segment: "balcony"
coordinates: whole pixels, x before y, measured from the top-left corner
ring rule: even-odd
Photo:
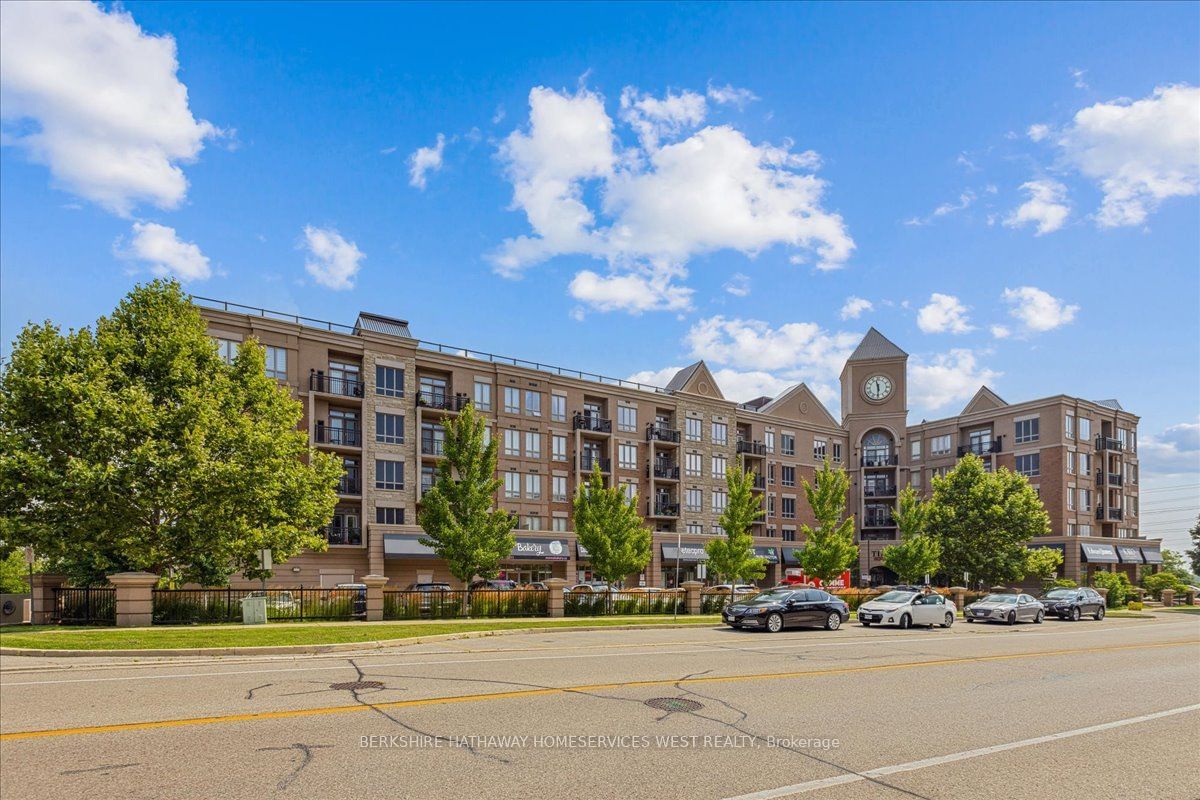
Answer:
[[[766,480],[764,476],[756,474],[751,488],[754,490],[765,491],[766,487]]]
[[[1124,446],[1122,442],[1118,439],[1098,435],[1095,439],[1095,448],[1098,450],[1104,450],[1116,452],[1123,452]]]
[[[329,545],[362,545],[362,532],[360,527],[356,525],[352,526],[337,524],[332,524],[325,527],[322,531]]]
[[[592,415],[580,413],[576,413],[573,417],[572,424],[572,429],[590,432],[609,434],[612,430],[612,426],[611,419],[604,418]]]
[[[864,486],[864,496],[873,498],[884,497],[895,497],[897,493],[896,485],[892,484],[876,484],[874,485],[868,484]]]
[[[424,409],[457,413],[465,407],[469,401],[466,395],[460,394],[450,395],[445,393],[418,391],[416,401],[417,406]]]
[[[652,471],[654,479],[671,480],[679,480],[680,474],[680,469],[677,465],[673,465],[668,463],[658,463],[653,466]]]
[[[438,439],[423,436],[421,440],[421,451],[422,455],[437,457],[441,457],[445,455],[445,443],[443,439]]]
[[[895,520],[891,513],[884,513],[882,514],[865,514],[863,519],[862,528],[882,528],[895,527]]]
[[[970,453],[980,457],[1001,452],[1001,444],[1000,439],[996,439],[988,443],[971,443],[966,445],[962,445],[957,448],[957,457],[961,458]]]
[[[1123,509],[1119,508],[1106,508],[1099,505],[1096,509],[1096,520],[1119,521],[1123,519]]]
[[[679,503],[659,502],[658,503],[648,504],[648,516],[657,517],[679,517]]]
[[[747,441],[739,439],[736,445],[736,452],[740,454],[756,456],[765,456],[767,451],[764,443],[757,441]]]
[[[361,430],[354,428],[329,427],[322,421],[317,421],[314,430],[314,441],[319,444],[348,447],[361,447],[362,441],[362,435]]]
[[[646,430],[646,440],[676,444],[680,443],[681,437],[680,431],[671,427],[657,423],[648,423]]]
[[[1096,483],[1099,485],[1105,485],[1119,487],[1123,486],[1123,476],[1119,474],[1100,472],[1096,472]]]
[[[309,386],[310,391],[347,397],[361,398],[363,394],[363,384],[361,380],[331,376],[310,369]]]
[[[585,453],[580,456],[580,471],[589,473],[598,468],[602,473],[606,473],[610,472],[610,459]]]
[[[898,455],[895,451],[888,453],[878,452],[874,452],[866,454],[861,457],[860,462],[862,467],[888,467],[897,466],[899,462]]]
[[[348,474],[340,478],[337,491],[339,495],[351,495],[358,496],[362,494],[362,485],[360,476],[356,474]]]

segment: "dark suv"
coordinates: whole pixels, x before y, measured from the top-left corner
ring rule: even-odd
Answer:
[[[1078,621],[1083,615],[1090,615],[1097,620],[1103,619],[1105,612],[1105,599],[1093,589],[1086,587],[1060,588],[1050,590],[1040,599],[1044,606],[1047,615],[1053,615],[1065,620]]]

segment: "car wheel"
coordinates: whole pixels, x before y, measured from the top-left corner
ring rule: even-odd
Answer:
[[[968,616],[966,618],[965,616],[965,621],[969,624],[970,624],[974,623],[974,619]]]
[[[781,615],[777,613],[773,613],[768,616],[766,623],[766,629],[772,633],[779,633],[783,628],[783,620]]]
[[[1044,612],[1039,610],[1035,619],[1035,624],[1042,624],[1044,619]]]
[[[1100,606],[1093,618],[1098,621],[1103,619],[1105,615],[1105,606]]]
[[[1007,620],[1007,624],[1011,626],[1017,624],[1017,616],[1015,610],[1008,615]]]
[[[899,625],[899,629],[909,629],[912,623],[910,615],[905,614],[900,618]]]
[[[1081,613],[1079,607],[1072,607],[1070,614],[1070,620],[1074,622],[1078,622],[1081,617]]]
[[[950,628],[953,624],[955,618],[953,613],[947,612],[945,615],[944,622],[942,627],[946,628]]]
[[[834,631],[840,628],[841,622],[840,615],[835,612],[829,614],[826,619],[824,626],[826,630]]]

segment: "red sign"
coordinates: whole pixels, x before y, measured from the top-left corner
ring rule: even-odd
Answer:
[[[827,584],[823,584],[820,579],[807,577],[801,569],[795,568],[790,568],[785,571],[784,584],[800,586],[810,586],[830,590],[834,590],[851,588],[852,582],[850,571],[845,571],[838,577],[833,579]]]

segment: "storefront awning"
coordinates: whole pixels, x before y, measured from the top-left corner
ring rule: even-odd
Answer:
[[[708,555],[703,545],[699,544],[684,543],[680,546],[662,544],[662,555],[664,564],[672,563],[677,560],[684,563],[699,563],[707,561]]]
[[[577,559],[590,559],[590,554],[586,548],[581,543],[577,543]]]
[[[559,560],[565,561],[569,559],[568,543],[564,540],[554,539],[547,540],[527,538],[518,538],[509,557],[516,559]]]
[[[800,563],[797,555],[799,550],[803,549],[802,547],[795,545],[783,545],[781,548],[783,556],[783,563],[786,565],[797,565]]]
[[[774,547],[761,547],[757,546],[752,548],[754,556],[765,559],[767,563],[773,565],[779,563],[779,551]]]
[[[1157,547],[1145,547],[1140,548],[1146,564],[1159,564],[1164,563],[1160,549]]]
[[[1122,563],[1131,564],[1142,564],[1143,560],[1140,548],[1129,546],[1122,546],[1118,545],[1116,548],[1119,559]]]
[[[1081,543],[1081,552],[1083,560],[1088,563],[1120,563],[1113,545],[1103,544]]]
[[[406,534],[384,534],[384,558],[431,558],[436,556],[432,548],[420,543],[420,535]]]

